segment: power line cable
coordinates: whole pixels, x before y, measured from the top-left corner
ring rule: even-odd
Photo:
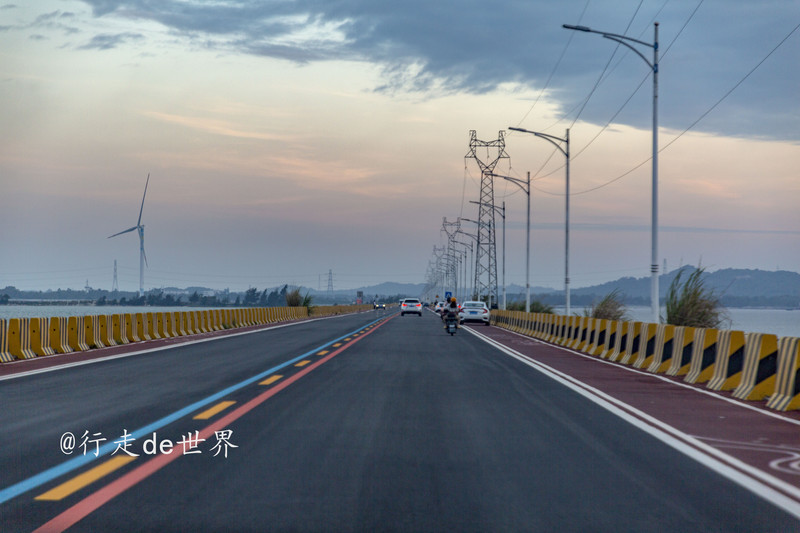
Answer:
[[[776,51],[800,28],[800,24],[798,24],[772,49],[749,71],[720,98],[685,129],[669,142],[658,150],[658,154],[664,151],[685,134],[691,130],[701,121],[717,107],[745,81]],[[592,188],[582,191],[569,193],[572,195],[580,195],[600,189],[609,185],[621,179],[651,161],[653,157],[649,157],[621,175],[602,184]],[[563,194],[549,192],[541,190],[541,192],[555,196],[563,196]]]

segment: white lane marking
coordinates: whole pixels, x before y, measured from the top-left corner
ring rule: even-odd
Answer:
[[[720,474],[770,503],[800,519],[800,489],[772,476],[714,448],[639,410],[543,363],[533,360],[514,350],[470,328],[469,332],[485,342],[567,387],[634,426],[642,430],[687,456]]]
[[[275,325],[242,332],[233,332],[225,334],[195,339],[188,339],[182,342],[177,342],[162,346],[154,347],[125,353],[94,358],[89,360],[73,362],[35,370],[21,372],[4,376],[0,376],[0,381],[8,380],[70,368],[107,361],[129,357],[146,353],[150,353],[195,344],[213,341],[221,339],[267,331],[322,320],[337,318],[350,315],[336,315]],[[75,353],[91,353],[89,352],[72,352]],[[173,339],[178,339],[181,337],[174,337]],[[25,361],[19,361],[21,364]]]

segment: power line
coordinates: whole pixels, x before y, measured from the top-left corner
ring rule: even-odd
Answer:
[[[746,80],[776,51],[800,28],[800,24],[798,24],[769,52],[729,90],[685,129],[669,142],[658,150],[658,154],[665,150],[685,134],[692,129],[731,94]],[[653,158],[649,157],[626,172],[615,178],[595,187],[570,194],[574,195],[586,194],[607,186],[623,178],[647,163]],[[560,194],[547,192],[548,195],[561,196]]]

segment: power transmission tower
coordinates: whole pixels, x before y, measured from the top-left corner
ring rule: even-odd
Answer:
[[[333,299],[333,293],[334,289],[333,284],[333,280],[332,269],[329,269],[328,276],[327,291],[327,295],[329,299]]]
[[[114,260],[113,280],[112,285],[112,292],[116,292],[119,290],[118,287],[117,263],[117,260]]]
[[[481,171],[481,179],[477,236],[477,243],[475,255],[475,275],[474,288],[479,300],[485,300],[490,308],[497,303],[498,287],[495,230],[495,218],[493,182],[493,171],[500,159],[509,157],[505,151],[504,130],[499,131],[497,140],[485,141],[477,139],[475,130],[470,130],[470,150],[465,158],[475,159]],[[478,152],[478,148],[486,148],[486,153],[483,158]]]
[[[453,294],[458,294],[458,261],[456,260],[455,237],[460,228],[460,219],[453,222],[448,222],[446,217],[443,217],[442,229],[448,236],[448,241],[445,258],[447,260],[445,272],[446,278],[446,288],[453,288]]]

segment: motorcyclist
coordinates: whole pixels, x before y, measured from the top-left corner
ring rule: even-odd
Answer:
[[[460,327],[458,323],[458,311],[459,311],[456,299],[455,297],[451,297],[449,303],[442,311],[442,319],[445,324],[445,330],[447,326],[446,323],[446,319],[451,317],[456,320],[456,327]]]

